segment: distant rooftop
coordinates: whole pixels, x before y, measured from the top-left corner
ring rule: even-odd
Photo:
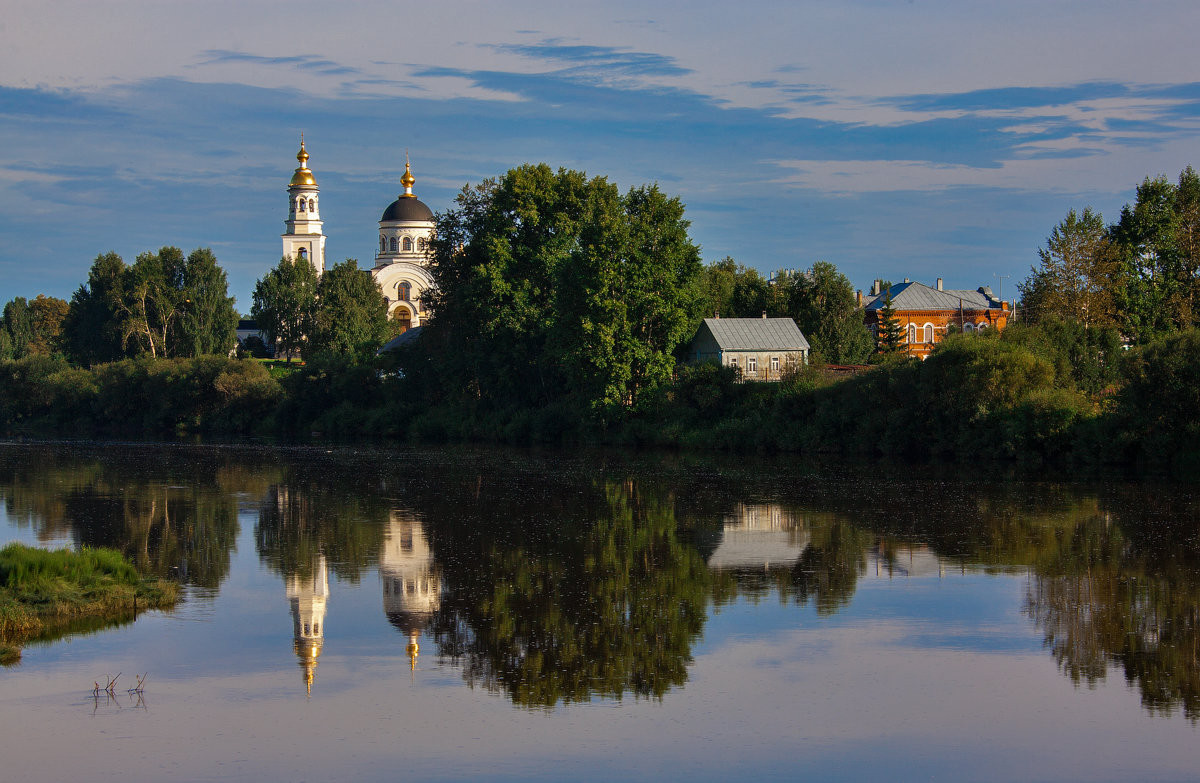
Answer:
[[[951,289],[941,290],[916,282],[907,282],[891,286],[890,292],[893,308],[899,311],[910,310],[957,310],[961,307],[969,310],[992,309],[1001,309],[1001,303],[992,293],[990,287],[985,286],[975,290],[957,290]],[[869,299],[865,305],[866,310],[877,310],[883,307],[887,291]]]

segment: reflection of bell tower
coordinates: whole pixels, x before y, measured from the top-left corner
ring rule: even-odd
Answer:
[[[406,650],[409,656],[411,669],[415,670],[419,648],[420,633],[441,602],[442,581],[419,519],[407,512],[392,511],[380,563],[380,574],[383,585],[383,607],[389,622],[409,638]]]
[[[287,594],[290,603],[294,632],[294,650],[299,659],[299,664],[304,671],[307,691],[310,695],[318,659],[322,650],[325,612],[329,589],[325,556],[320,555],[310,578],[290,577],[287,583]]]

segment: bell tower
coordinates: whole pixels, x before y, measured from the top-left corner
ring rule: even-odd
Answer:
[[[302,135],[301,144],[297,157],[299,164],[292,177],[288,187],[289,204],[288,217],[285,223],[286,231],[282,236],[283,254],[292,257],[294,261],[305,260],[313,264],[319,276],[325,269],[325,236],[319,214],[318,186],[311,171],[307,166],[308,156]]]

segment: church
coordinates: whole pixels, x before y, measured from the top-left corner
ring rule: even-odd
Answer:
[[[430,247],[434,234],[433,211],[415,196],[413,190],[414,178],[407,160],[401,181],[403,192],[383,211],[378,230],[378,250],[373,268],[369,270],[387,300],[389,318],[398,322],[401,331],[420,326],[428,316],[425,294],[434,286],[428,267]],[[325,237],[319,211],[319,189],[313,173],[307,165],[309,157],[303,139],[297,156],[298,164],[288,186],[289,207],[282,242],[284,256],[312,263],[319,275],[325,271]]]

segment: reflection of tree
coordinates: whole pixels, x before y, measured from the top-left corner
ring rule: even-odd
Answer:
[[[238,533],[237,508],[233,493],[243,488],[238,479],[245,477],[244,468],[231,467],[221,453],[131,446],[118,455],[111,453],[84,455],[53,447],[31,447],[6,452],[6,459],[0,467],[0,488],[9,516],[28,523],[44,538],[68,535],[80,545],[113,547],[125,554],[144,575],[174,578],[187,583],[216,588],[229,571],[230,555]]]
[[[324,555],[331,569],[341,579],[357,583],[364,569],[377,565],[389,511],[387,501],[379,495],[379,487],[346,465],[330,465],[323,462],[312,464],[294,464],[288,467],[282,480],[270,487],[260,505],[258,522],[255,528],[256,547],[261,560],[283,576],[311,578],[313,566]]]
[[[1152,499],[1140,498],[1136,507],[1121,504],[1126,513],[1116,518],[1098,513],[1075,529],[1062,546],[1060,563],[1042,565],[1031,577],[1027,592],[1026,611],[1043,630],[1046,645],[1064,672],[1073,682],[1094,685],[1105,678],[1111,665],[1119,666],[1130,684],[1137,683],[1146,709],[1167,715],[1179,706],[1192,721],[1200,719],[1200,588],[1195,569],[1194,527],[1157,522],[1144,511]]]
[[[672,498],[626,481],[538,496],[539,510],[519,506],[500,497],[477,497],[478,509],[497,508],[511,520],[493,525],[486,519],[429,519],[438,550],[452,547],[456,555],[442,562],[448,588],[433,624],[440,653],[462,662],[466,681],[504,692],[518,705],[537,706],[583,701],[595,696],[659,697],[686,680],[691,644],[701,630],[706,614],[708,572],[697,550],[678,539]]]

